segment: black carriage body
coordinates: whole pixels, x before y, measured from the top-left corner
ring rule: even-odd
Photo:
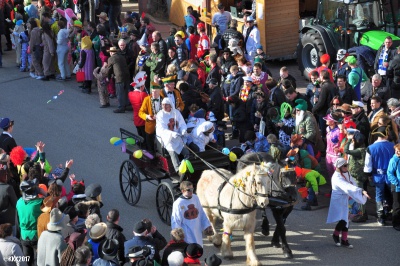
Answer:
[[[146,156],[146,151],[141,158],[136,158],[134,154],[137,151],[142,150],[143,138],[135,134],[124,129],[120,128],[122,144],[122,151],[129,155],[129,159],[124,161],[121,166],[119,178],[121,191],[126,202],[134,207],[137,204],[141,195],[141,188],[143,181],[157,186],[156,199],[157,210],[160,217],[163,222],[170,225],[170,219],[172,211],[172,205],[176,198],[180,196],[179,183],[179,175],[175,171],[168,152],[163,149],[150,157]],[[219,168],[232,169],[233,166],[228,157],[217,150],[212,149],[190,155],[190,161],[194,170],[193,174],[187,171],[184,179],[192,182],[195,187],[203,171],[212,168]],[[127,144],[127,138],[135,139],[135,144]]]

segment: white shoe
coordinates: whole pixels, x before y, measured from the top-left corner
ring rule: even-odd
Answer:
[[[45,78],[45,76],[37,76],[36,78],[37,80],[41,80]]]
[[[31,77],[36,79],[38,77],[34,74],[36,73],[30,72],[30,75]]]

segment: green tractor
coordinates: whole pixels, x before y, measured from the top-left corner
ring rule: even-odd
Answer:
[[[336,59],[336,54],[339,49],[348,49],[352,47],[365,45],[369,47],[376,52],[383,43],[386,36],[391,36],[396,47],[400,44],[400,39],[397,35],[397,21],[393,7],[392,0],[319,0],[316,18],[303,28],[300,32],[302,35],[299,42],[297,50],[297,57],[299,68],[303,75],[307,78],[312,70],[321,65],[319,60],[320,56],[326,53],[330,55],[332,64]],[[392,12],[385,16],[384,11],[385,8]],[[389,22],[393,23],[389,30]],[[387,32],[392,31],[392,33]]]

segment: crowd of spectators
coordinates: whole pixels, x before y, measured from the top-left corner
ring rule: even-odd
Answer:
[[[69,81],[74,73],[81,83],[82,93],[91,93],[96,79],[101,108],[110,107],[110,98],[117,97],[118,107],[113,113],[122,113],[133,109],[133,122],[145,142],[145,149],[154,154],[157,140],[167,149],[177,173],[181,156],[188,157],[189,149],[195,152],[224,147],[226,138],[238,140],[241,152],[269,152],[276,161],[287,160],[308,189],[308,195],[302,208],[305,212],[318,204],[319,186],[332,183],[333,191],[325,195],[335,201],[338,191],[347,189],[341,182],[333,181],[342,176],[365,196],[369,184],[374,186],[376,197],[376,212],[378,224],[385,225],[390,218],[394,229],[400,230],[399,144],[400,106],[398,91],[400,72],[400,49],[392,48],[392,39],[388,36],[377,53],[373,76],[357,64],[357,58],[341,48],[337,54],[337,65],[333,69],[331,57],[327,53],[320,57],[320,66],[310,73],[310,82],[304,95],[298,91],[295,79],[284,66],[280,70],[279,77],[274,78],[269,70],[254,17],[245,15],[243,28],[239,31],[237,23],[225,9],[223,3],[218,5],[219,12],[213,16],[212,25],[218,28],[220,39],[211,41],[207,35],[205,24],[190,7],[185,18],[186,27],[179,29],[172,27],[169,36],[164,40],[148,17],[128,12],[121,21],[121,1],[103,2],[96,10],[96,21],[89,21],[88,8],[82,3],[39,1],[37,7],[27,1],[3,1],[0,10],[6,16],[4,20],[0,17],[0,31],[5,23],[14,40],[17,66],[21,72],[28,72],[33,79],[47,81],[54,79],[61,82]],[[197,263],[202,254],[202,241],[191,243],[184,241],[191,232],[182,231],[185,224],[180,222],[171,232],[172,240],[168,243],[148,218],[135,223],[132,239],[126,239],[119,224],[119,213],[117,209],[110,210],[104,220],[101,215],[101,184],[86,185],[69,172],[74,160],[68,160],[65,166],[50,170],[46,163],[43,143],[38,141],[35,152],[22,149],[12,137],[14,122],[8,118],[0,120],[0,126],[4,131],[0,137],[1,161],[0,167],[1,201],[0,232],[0,251],[3,256],[20,255],[29,256],[28,266],[37,261],[38,265],[73,265],[102,265],[108,262],[114,265],[146,265],[154,260],[165,265],[179,265],[180,261],[187,263]],[[339,222],[333,235],[336,245],[352,247],[347,240],[348,222],[330,211],[328,222]],[[368,218],[364,202],[353,208],[351,221],[364,223]],[[193,187],[187,186],[180,189],[192,199]],[[226,137],[224,133],[227,121],[232,125],[232,134]],[[68,176],[72,189],[68,193],[63,185]],[[220,259],[214,256],[207,259],[213,265],[219,265]],[[7,40],[7,50],[11,50],[12,40]],[[202,220],[202,226],[206,228],[210,224]],[[80,18],[74,13],[78,8],[81,13]],[[197,233],[189,239],[202,238]],[[166,247],[163,256],[159,253]],[[339,231],[343,238],[339,242]]]

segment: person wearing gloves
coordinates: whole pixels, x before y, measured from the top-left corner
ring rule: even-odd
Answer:
[[[213,143],[209,145],[216,144],[216,140],[214,139],[214,135],[213,133],[215,128],[213,122],[209,121],[204,121],[196,126],[192,131],[191,134],[193,141],[194,144],[199,148],[199,152],[201,152],[205,151],[205,146],[209,144],[210,142]]]
[[[184,119],[181,114],[178,110],[172,107],[171,100],[166,96],[162,101],[162,109],[157,113],[156,120],[156,133],[157,137],[161,143],[166,149],[170,155],[175,170],[178,174],[179,162],[178,155],[183,155],[184,157],[188,157],[189,153],[188,149],[184,147],[185,143],[183,138],[181,138],[187,134],[187,126]]]
[[[356,185],[356,180],[352,177],[348,171],[348,165],[345,159],[339,157],[334,163],[335,169],[336,169],[331,179],[332,191],[330,205],[327,219],[327,223],[331,223],[338,222],[332,236],[336,246],[340,247],[341,246],[349,248],[353,248],[353,245],[350,244],[348,240],[348,229],[349,225],[348,212],[349,197],[353,198],[357,203],[364,204],[370,197],[366,191]],[[341,240],[338,238],[341,232]]]

